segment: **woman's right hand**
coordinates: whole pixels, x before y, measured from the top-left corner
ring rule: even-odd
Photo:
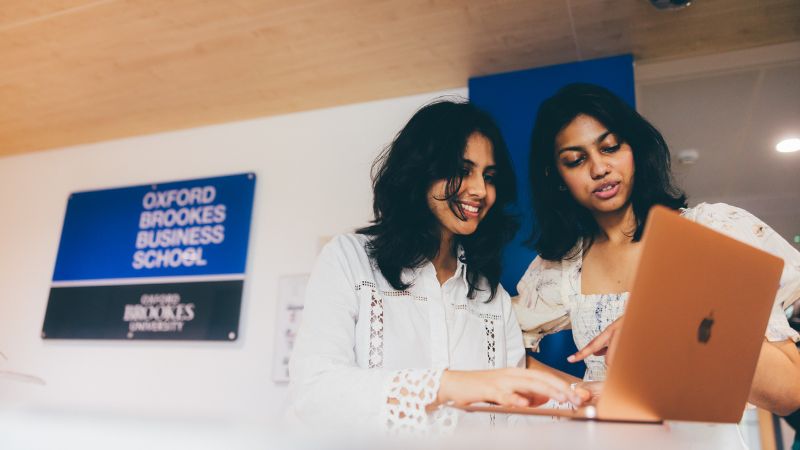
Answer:
[[[622,325],[624,316],[620,316],[585,346],[577,352],[567,358],[567,362],[574,363],[583,360],[589,356],[593,355],[598,356],[605,356],[605,361],[607,365],[611,365],[613,357],[614,343],[617,336]]]
[[[516,368],[506,368],[480,371],[457,371],[447,370],[443,372],[436,401],[428,408],[450,403],[455,406],[466,406],[474,403],[483,402],[506,406],[528,407],[541,405],[551,398],[560,402],[569,401],[578,406],[592,395],[580,387],[571,390],[569,383],[550,373],[541,370]]]
[[[602,392],[604,381],[583,381],[575,383],[576,387],[581,388],[585,390],[590,393],[590,398],[585,400],[585,404],[590,405],[596,405]]]

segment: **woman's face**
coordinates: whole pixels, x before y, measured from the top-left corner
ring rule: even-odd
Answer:
[[[443,230],[455,235],[468,235],[475,232],[481,220],[486,216],[496,199],[496,189],[494,183],[494,178],[496,171],[492,144],[485,136],[476,132],[469,137],[464,151],[463,160],[464,165],[461,169],[462,182],[458,193],[450,200],[443,200],[446,196],[447,180],[436,180],[429,189],[427,198],[429,207],[438,220]],[[462,220],[455,214],[449,205],[449,201],[459,203],[466,219]]]
[[[632,149],[627,143],[622,142],[601,123],[593,117],[581,114],[574,119],[555,137],[555,166],[566,187],[578,203],[593,213],[607,213],[616,211],[627,206],[632,192],[634,177],[634,163]]]

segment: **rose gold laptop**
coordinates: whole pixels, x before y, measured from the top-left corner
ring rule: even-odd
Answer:
[[[465,410],[558,416],[586,419],[643,422],[670,420],[737,423],[743,414],[768,320],[779,284],[783,263],[781,259],[683,218],[665,207],[653,207],[650,213],[642,242],[641,255],[622,326],[615,344],[614,360],[597,404],[572,410],[469,405]]]

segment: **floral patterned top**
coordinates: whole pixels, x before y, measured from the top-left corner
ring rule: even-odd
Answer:
[[[581,283],[582,253],[577,257],[571,260],[548,261],[538,257],[533,261],[517,286],[519,294],[514,300],[513,305],[524,336],[525,346],[537,351],[541,337],[572,327],[575,345],[581,349],[623,313],[628,299],[628,293],[582,295]],[[783,310],[800,298],[800,253],[768,226],[746,211],[723,203],[711,204],[704,203],[682,210],[682,216],[782,258],[785,262],[778,292],[765,335],[769,341],[800,340],[800,335],[790,327]],[[605,357],[591,356],[586,359],[587,370],[584,379],[598,381],[606,379]]]

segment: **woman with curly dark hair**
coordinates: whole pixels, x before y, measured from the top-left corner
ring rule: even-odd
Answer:
[[[562,400],[588,398],[588,392],[569,390],[569,384],[544,371],[524,369],[524,351],[521,332],[512,310],[509,296],[499,283],[502,247],[510,240],[517,226],[505,208],[515,199],[515,180],[508,151],[495,123],[487,114],[467,102],[437,101],[418,111],[374,164],[374,221],[355,233],[338,236],[321,251],[307,289],[303,323],[298,334],[290,366],[291,415],[307,424],[358,426],[395,430],[424,430],[454,426],[460,417],[454,409],[441,406],[480,402],[524,406],[539,404],[551,397]],[[495,417],[476,415],[471,418],[495,421]]]
[[[795,346],[800,337],[788,324],[783,309],[800,297],[800,253],[765,224],[745,211],[726,204],[700,204],[688,209],[684,193],[674,185],[671,174],[669,150],[661,134],[624,101],[602,87],[585,84],[573,84],[565,87],[540,106],[531,141],[530,176],[533,202],[538,228],[531,240],[539,254],[518,284],[519,297],[513,303],[525,336],[526,346],[537,351],[539,341],[544,335],[571,327],[579,351],[567,359],[572,362],[584,360],[588,366],[584,380],[603,381],[606,374],[606,352],[621,322],[640,248],[638,244],[643,232],[647,215],[652,205],[662,205],[680,212],[685,217],[783,258],[785,263],[781,284],[762,348],[749,400],[756,405],[784,415],[800,407],[800,356]],[[577,378],[551,369],[556,375],[569,382],[579,382]],[[544,367],[531,357],[529,367]],[[598,384],[584,384],[588,389],[598,389]]]

